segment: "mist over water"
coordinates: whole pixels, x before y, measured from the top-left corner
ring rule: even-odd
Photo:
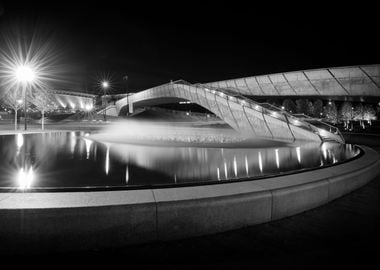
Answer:
[[[177,145],[184,146],[202,146],[223,147],[243,145],[247,147],[280,146],[287,145],[287,143],[264,140],[262,139],[248,138],[237,132],[231,128],[224,128],[205,126],[201,127],[195,123],[183,123],[157,122],[147,121],[125,120],[114,123],[97,134],[93,134],[89,137],[98,142],[121,143],[150,144],[148,145],[166,145],[173,146]]]
[[[100,141],[116,142],[121,143],[125,142],[126,143],[133,141],[147,141],[151,143],[157,142],[158,145],[161,142],[173,142],[196,143],[214,143],[237,142],[244,141],[245,138],[232,129],[220,128],[196,127],[183,125],[166,122],[164,123],[147,121],[125,120],[123,121],[119,121],[108,127],[99,134],[95,134],[91,136],[92,139]]]

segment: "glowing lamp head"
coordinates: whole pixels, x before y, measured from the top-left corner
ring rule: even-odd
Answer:
[[[28,82],[32,82],[35,78],[35,73],[31,67],[24,65],[25,66],[20,66],[16,69],[15,73],[16,79],[20,82],[24,82],[24,83]]]
[[[109,83],[107,81],[103,81],[102,83],[102,87],[106,89],[107,88],[109,87]]]

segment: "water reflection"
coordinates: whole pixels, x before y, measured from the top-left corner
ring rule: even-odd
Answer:
[[[278,154],[279,150],[280,149],[275,149],[276,163],[277,168],[279,169],[280,168],[279,153]]]
[[[129,181],[129,167],[127,164],[126,169],[126,174],[125,181],[127,185]]]
[[[246,175],[248,176],[249,175],[248,160],[247,155],[245,155],[245,163]]]
[[[86,147],[86,159],[89,159],[90,155],[90,149],[93,142],[92,140],[84,138],[85,143]]]
[[[22,189],[27,189],[33,187],[78,187],[101,186],[115,186],[157,184],[170,184],[204,181],[229,181],[235,179],[251,178],[307,168],[314,168],[343,161],[358,154],[359,150],[350,145],[343,145],[329,142],[324,144],[308,143],[288,146],[259,148],[220,148],[182,147],[166,147],[125,144],[118,144],[94,141],[85,133],[62,133],[14,135],[0,136],[0,152],[3,157],[0,161],[0,187],[16,187]]]
[[[301,163],[301,153],[299,145],[298,147],[296,147],[297,160],[300,165]]]
[[[17,150],[21,150],[20,149],[23,145],[24,143],[23,134],[20,133],[15,136],[17,136],[16,139]]]
[[[261,173],[263,173],[263,169],[262,162],[261,152],[259,150],[258,154],[259,162],[259,168]]]
[[[105,164],[105,172],[107,176],[109,172],[109,168],[110,166],[109,164],[110,162],[109,157],[110,147],[107,143],[106,147],[106,151]]]
[[[34,179],[34,175],[33,168],[31,167],[28,169],[24,170],[24,168],[21,168],[18,173],[17,178],[18,188],[23,190],[25,189],[29,189],[32,185]]]

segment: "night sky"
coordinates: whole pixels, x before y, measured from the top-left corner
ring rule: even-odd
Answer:
[[[308,7],[301,11],[292,8],[275,10],[270,6],[241,5],[227,6],[220,1],[217,9],[204,5],[196,5],[191,2],[176,2],[171,5],[151,6],[148,1],[137,5],[130,5],[107,1],[101,2],[96,1],[84,3],[65,1],[60,2],[20,4],[15,1],[4,1],[0,6],[0,32],[11,25],[45,34],[58,45],[66,71],[68,83],[59,86],[83,91],[96,92],[96,81],[106,74],[112,75],[115,92],[136,91],[181,78],[191,82],[205,82],[256,75],[312,68],[379,63],[379,23],[375,7],[358,5],[349,11],[337,9],[330,6]],[[128,75],[128,83],[122,80],[124,75]]]

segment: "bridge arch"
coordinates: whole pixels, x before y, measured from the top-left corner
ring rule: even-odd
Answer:
[[[343,138],[339,134],[335,134],[319,128],[302,121],[282,111],[278,111],[270,110],[251,100],[225,89],[207,87],[200,84],[192,85],[182,81],[178,81],[156,87],[131,95],[116,102],[116,110],[118,114],[126,107],[131,106],[135,107],[151,105],[156,105],[164,102],[186,100],[190,101],[199,105],[210,111],[222,119],[234,129],[249,138],[257,138],[284,141],[306,140],[321,141],[326,138],[341,142],[343,142]]]

